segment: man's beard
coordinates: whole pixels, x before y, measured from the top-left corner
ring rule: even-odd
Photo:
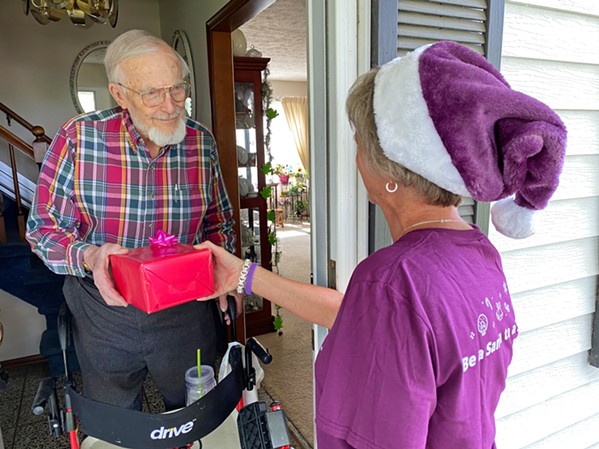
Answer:
[[[172,145],[180,143],[185,138],[186,132],[185,119],[183,116],[179,121],[175,130],[170,133],[161,131],[155,127],[150,127],[147,133],[149,139],[157,145],[161,147],[168,145]]]
[[[175,130],[171,132],[162,131],[156,127],[151,126],[147,127],[139,117],[136,112],[131,109],[129,111],[133,124],[141,135],[146,135],[151,142],[160,147],[177,144],[184,140],[186,133],[186,125],[185,127],[186,118],[184,114],[178,122]],[[178,111],[172,116],[164,115],[159,115],[155,118],[162,119],[168,119],[178,115],[182,112]]]

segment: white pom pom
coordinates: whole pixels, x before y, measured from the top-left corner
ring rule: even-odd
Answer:
[[[517,205],[512,197],[495,202],[491,209],[491,220],[496,229],[505,236],[516,239],[520,239],[528,237],[535,233],[533,219],[534,211]]]

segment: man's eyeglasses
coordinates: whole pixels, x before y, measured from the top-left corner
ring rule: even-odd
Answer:
[[[140,96],[145,106],[150,107],[154,107],[163,103],[166,97],[166,93],[168,92],[173,100],[177,102],[182,102],[190,95],[190,85],[186,82],[182,82],[173,85],[160,88],[154,88],[144,92],[138,92],[120,83],[115,83],[120,86]]]

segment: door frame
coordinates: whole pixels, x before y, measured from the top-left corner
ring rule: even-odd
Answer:
[[[234,92],[234,72],[233,55],[231,41],[231,32],[238,28],[272,4],[276,0],[231,0],[213,16],[206,23],[209,80],[212,122],[212,130],[219,153],[219,158],[221,170],[233,211],[234,229],[237,236],[241,236],[239,189],[237,181],[237,169]],[[245,343],[246,333],[245,319],[237,319],[236,324],[236,331],[241,341]],[[237,238],[234,252],[241,257],[241,239]],[[236,182],[225,182],[232,179]]]

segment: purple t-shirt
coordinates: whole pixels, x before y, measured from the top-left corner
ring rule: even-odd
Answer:
[[[511,301],[498,252],[478,228],[468,231],[429,229],[412,231],[390,246],[377,251],[358,266],[352,276],[337,318],[318,355],[315,371],[317,442],[325,449],[357,448],[404,449],[494,449],[495,430],[494,413],[507,376],[507,369],[512,357],[512,344],[517,332]]]

